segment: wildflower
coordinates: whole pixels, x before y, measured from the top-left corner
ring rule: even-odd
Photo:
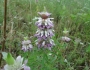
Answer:
[[[23,58],[20,57],[22,56],[18,56],[14,62],[14,64],[10,65],[7,64],[4,66],[4,70],[19,70],[23,69],[26,70],[30,70],[30,67],[29,67],[24,64],[23,63]]]
[[[48,17],[52,14],[51,13],[45,12],[39,12],[38,14],[41,16],[38,18],[38,22],[37,20],[35,24],[38,28],[36,32],[35,37],[39,38],[36,40],[36,44],[39,48],[42,47],[47,48],[51,50],[51,47],[54,46],[55,46],[54,41],[55,40],[50,39],[54,36],[54,32],[53,28],[54,26],[53,21],[50,20],[54,18],[50,18]]]
[[[25,40],[23,41],[22,42],[22,50],[25,51],[32,50],[33,47],[30,40]]]
[[[65,28],[64,29],[63,34],[65,35],[62,37],[61,38],[62,41],[67,42],[71,41],[71,40],[68,36],[69,31]]]
[[[68,37],[65,36],[60,39],[65,42],[69,42],[71,39]]]
[[[4,66],[4,70],[22,70],[22,69],[26,70],[30,70],[30,67],[26,66],[27,62],[23,63],[23,57],[19,56],[15,59],[17,60],[14,59],[10,53],[6,54],[8,55],[3,54],[3,58],[6,62],[7,64]],[[12,60],[12,61],[11,62],[11,60]],[[8,62],[7,63],[7,61],[8,61]]]

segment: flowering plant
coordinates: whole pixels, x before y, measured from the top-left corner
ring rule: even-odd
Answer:
[[[68,42],[72,40],[68,37],[68,35],[69,31],[65,28],[63,32],[64,36],[62,36],[61,40],[65,42]]]
[[[39,48],[43,47],[46,48],[51,49],[53,45],[54,46],[55,45],[54,40],[51,38],[54,36],[54,32],[53,28],[54,26],[53,21],[50,21],[54,18],[50,18],[48,17],[52,14],[51,13],[45,12],[39,12],[37,13],[41,16],[38,18],[37,17],[38,21],[37,20],[35,24],[38,28],[35,35],[38,39],[36,41],[36,46],[37,44]]]
[[[30,40],[29,41],[27,37],[24,37],[24,41],[22,41],[22,50],[26,52],[26,51],[31,50],[32,50],[33,47]]]
[[[3,53],[3,58],[6,62],[7,63],[4,67],[4,70],[22,70],[22,69],[26,70],[30,70],[30,67],[28,66],[26,66],[27,61],[26,60],[23,64],[23,57],[19,56],[15,59],[17,60],[14,59],[10,53],[3,52],[2,55]]]

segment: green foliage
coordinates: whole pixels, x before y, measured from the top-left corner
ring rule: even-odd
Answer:
[[[7,58],[7,53],[6,52],[2,52],[3,58],[5,61]]]
[[[8,0],[8,3],[7,8],[8,6],[7,13],[7,25],[6,32],[7,36],[5,46],[6,44],[6,51],[9,51],[15,54],[12,56],[16,57],[17,55],[21,55],[26,58],[28,59],[28,64],[31,68],[31,70],[89,70],[90,68],[90,56],[89,58],[90,50],[90,44],[89,46],[90,40],[90,0],[38,0],[38,2],[37,2],[34,0]],[[37,11],[38,12],[40,12],[44,10],[44,7],[46,7],[46,10],[51,13],[53,14],[50,16],[54,18],[54,23],[55,35],[53,38],[55,42],[56,46],[52,48],[52,50],[51,51],[46,49],[39,49],[35,47],[37,47],[35,44],[35,38],[33,37],[35,33],[36,29],[35,24],[34,24],[36,20],[32,20],[36,17],[38,17]],[[21,49],[21,41],[24,40],[24,37],[27,37],[30,39],[34,47],[32,51],[28,52],[24,52],[20,51]],[[4,0],[0,0],[0,50],[2,46],[1,43],[3,39],[3,22],[4,10],[3,3],[4,5]],[[69,35],[67,35],[71,38],[71,42],[68,43],[64,42],[61,41],[61,37],[63,36],[63,31],[67,29],[68,31],[69,29]],[[3,53],[5,59],[8,57],[12,57],[8,59],[10,60],[5,62],[12,64],[13,59],[12,59],[13,57],[9,54]],[[81,41],[76,40],[78,37],[80,40]],[[12,60],[10,63],[11,58]]]
[[[86,48],[86,52],[89,53],[90,53],[90,45]]]
[[[11,54],[10,53],[2,52],[3,58],[6,62],[9,66],[10,65],[14,64],[14,60],[15,61]]]

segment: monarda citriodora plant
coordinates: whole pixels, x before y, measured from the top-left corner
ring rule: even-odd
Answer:
[[[49,18],[51,14],[52,13],[44,12],[38,12],[38,13],[40,17],[36,19],[38,19],[38,22],[37,20],[35,24],[38,28],[35,35],[38,39],[36,41],[36,46],[37,44],[38,48],[43,48],[41,47],[45,48],[48,48],[50,51],[51,49],[55,44],[53,39],[51,38],[54,36],[54,32],[53,28],[54,26],[53,21],[50,21],[54,18]]]

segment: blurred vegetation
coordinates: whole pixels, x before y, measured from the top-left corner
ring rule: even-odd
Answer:
[[[7,14],[7,32],[6,47],[6,51],[13,52],[11,53],[15,55],[13,56],[21,55],[27,58],[28,58],[28,65],[30,65],[31,69],[32,70],[90,70],[90,0],[8,0],[8,6],[7,4],[8,9]],[[47,11],[53,14],[50,16],[54,18],[54,22],[55,28],[54,26],[55,31],[55,35],[53,39],[55,40],[56,46],[52,48],[52,50],[39,49],[38,51],[37,46],[35,46],[35,38],[33,37],[37,28],[36,28],[35,24],[34,24],[36,20],[34,20],[35,17],[39,17],[37,13],[43,11],[44,7],[46,7]],[[32,42],[33,46],[34,44],[34,49],[30,52],[23,53],[25,52],[20,51],[21,47],[21,42],[25,36],[28,36]],[[2,37],[3,31],[3,23],[4,5],[4,0],[0,0],[0,48],[2,47],[1,43],[3,39]],[[60,40],[60,39],[63,35],[63,31],[65,27],[68,31],[69,29],[69,37],[71,38],[71,42],[69,43],[65,43]],[[51,54],[53,55],[48,55]]]

